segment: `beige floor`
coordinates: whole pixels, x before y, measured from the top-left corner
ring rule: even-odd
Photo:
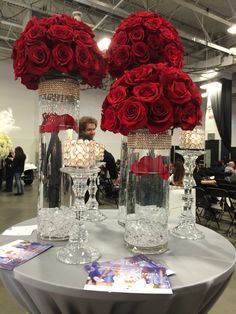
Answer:
[[[36,180],[32,186],[25,186],[25,194],[22,196],[15,196],[11,193],[0,192],[0,233],[4,230],[10,226],[19,222],[23,220],[31,218],[36,216],[37,188]],[[221,297],[209,313],[212,314],[232,314],[236,313],[236,272],[235,272],[229,284]],[[19,306],[9,294],[0,282],[0,314],[22,314],[27,312]],[[235,238],[233,242],[236,243]],[[181,314],[180,312],[175,314]]]

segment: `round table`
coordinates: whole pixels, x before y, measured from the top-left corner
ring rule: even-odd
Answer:
[[[0,270],[1,278],[5,286],[22,306],[31,313],[55,314],[59,313],[102,314],[140,314],[175,313],[188,314],[207,313],[211,307],[219,297],[225,288],[233,272],[236,259],[235,249],[229,241],[215,232],[202,226],[198,226],[205,235],[205,239],[196,241],[185,240],[169,237],[168,251],[161,255],[151,255],[152,259],[165,265],[177,273],[170,277],[173,291],[172,295],[162,294],[141,294],[93,291],[83,290],[87,275],[82,265],[66,265],[58,261],[56,257],[57,246],[54,247],[11,271]],[[124,247],[123,238],[123,229],[117,222],[117,210],[104,210],[103,212],[108,216],[108,220],[98,223],[88,223],[89,236],[90,242],[93,246],[99,248],[102,254],[101,262],[133,255]],[[16,239],[36,240],[36,233],[31,236],[0,236],[0,245],[5,244]],[[34,224],[35,219],[20,223],[21,225]]]

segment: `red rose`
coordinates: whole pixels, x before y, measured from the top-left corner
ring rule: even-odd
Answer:
[[[59,115],[59,119],[58,124],[59,130],[63,130],[72,129],[77,132],[78,132],[78,127],[76,122],[72,116],[68,114],[64,114],[60,116]]]
[[[143,82],[149,81],[152,71],[152,65],[145,65],[138,67],[126,72],[125,75],[124,79],[126,84],[131,85],[136,85]]]
[[[28,89],[35,90],[39,89],[38,88],[39,79],[40,77],[38,76],[26,74],[24,74],[21,79],[21,83],[25,85]]]
[[[142,18],[137,16],[130,16],[126,18],[125,18],[120,24],[118,28],[120,30],[130,29],[140,25],[142,21]]]
[[[164,87],[166,92],[164,92],[168,99],[173,102],[179,104],[183,104],[189,102],[191,99],[191,94],[190,89],[189,87],[192,82],[190,78],[187,74],[182,72],[177,69],[173,68],[168,69],[167,67],[166,69],[165,77],[163,80],[163,85]]]
[[[161,97],[163,90],[163,88],[161,84],[159,83],[143,83],[134,87],[133,92],[134,96],[140,101],[145,102],[153,102],[157,100]]]
[[[154,102],[149,105],[148,116],[148,128],[150,132],[151,133],[155,134],[156,133],[163,132],[170,128],[173,125],[174,121],[173,107],[171,103],[165,98],[162,98],[157,101]]]
[[[83,44],[84,45],[91,47],[94,45],[94,41],[91,36],[91,35],[84,31],[80,30],[75,30],[74,33],[74,37],[78,45],[79,43],[79,42]]]
[[[127,94],[126,91],[126,87],[122,86],[118,86],[118,87],[111,89],[107,97],[108,102],[110,102],[113,106],[122,101],[126,99]]]
[[[47,46],[43,43],[39,43],[38,45],[34,45],[29,47],[28,52],[28,58],[29,62],[27,71],[31,74],[40,75],[44,74],[44,73],[48,72],[51,66],[50,51]]]
[[[169,176],[169,172],[162,160],[162,156],[160,155],[158,155],[158,156],[154,158],[154,168],[155,172],[159,175],[158,176],[164,180],[168,180],[170,175]]]
[[[117,114],[115,110],[111,106],[106,108],[103,111],[101,121],[101,129],[104,131],[108,130],[109,131],[113,131],[111,132],[118,133],[119,131],[119,121],[117,118]]]
[[[15,79],[16,79],[21,76],[26,72],[27,66],[27,59],[26,50],[24,49],[24,45],[22,40],[20,39],[16,41],[15,41],[13,45],[13,53],[12,51],[13,64],[15,75]]]
[[[30,28],[28,32],[25,35],[25,40],[27,44],[27,45],[31,45],[36,44],[42,40],[45,34],[46,30],[45,28],[39,25],[37,25],[35,26]]]
[[[121,73],[128,67],[130,59],[131,59],[129,46],[125,45],[117,47],[112,57],[110,67],[111,75],[113,74],[113,70],[116,74],[116,70],[117,71]]]
[[[135,27],[134,29],[130,30],[128,34],[130,39],[132,43],[142,41],[144,39],[145,33],[143,28],[141,27]]]
[[[92,63],[92,57],[90,52],[88,48],[85,46],[81,44],[79,44],[76,46],[75,57],[76,63],[78,67],[87,71],[88,71],[89,67],[91,67]]]
[[[119,68],[119,67],[124,68],[129,65],[130,57],[130,50],[129,46],[125,45],[121,45],[123,46],[118,47],[113,55],[112,59],[114,63],[115,66]]]
[[[24,30],[23,33],[27,33],[30,29],[31,28],[35,26],[36,25],[38,25],[38,21],[36,17],[34,15],[28,22],[26,25]]]
[[[39,128],[41,134],[42,133],[48,133],[57,132],[59,131],[59,127],[60,115],[59,115],[56,113],[43,113],[43,119],[42,123]]]
[[[125,86],[128,84],[125,83],[125,79],[123,76],[121,77],[118,79],[117,79],[112,83],[111,88],[112,89],[117,87],[121,85]]]
[[[147,42],[149,46],[150,47],[155,50],[161,50],[162,48],[162,43],[158,34],[156,33],[153,33],[149,34],[147,38]]]
[[[74,56],[73,51],[71,47],[65,44],[57,44],[52,51],[53,61],[53,66],[57,71],[62,72],[68,73],[69,72],[73,69],[74,63],[73,58]]]
[[[202,104],[202,97],[198,87],[195,83],[192,83],[190,86],[190,91],[192,95],[192,102],[199,106]]]
[[[159,16],[151,18],[145,20],[144,25],[149,31],[153,31],[153,32],[157,31],[160,27],[162,23],[162,18]]]
[[[163,39],[165,41],[172,41],[177,39],[178,38],[178,34],[176,30],[171,26],[170,27],[162,26],[160,28],[160,35],[161,39]]]
[[[178,105],[174,107],[174,111],[175,123],[176,126],[180,126],[183,130],[193,130],[196,125],[200,125],[201,124],[202,114],[200,107],[195,105],[191,102],[181,106],[179,105]]]
[[[70,16],[66,15],[62,15],[62,21],[64,18],[64,24],[67,25],[75,31],[81,31],[81,30],[87,33],[93,38],[95,36],[91,28],[87,24],[82,21],[78,21],[74,18]]]
[[[134,97],[130,97],[120,104],[120,108],[118,112],[118,117],[120,121],[122,131],[123,129],[126,130],[126,129],[131,130],[135,130],[146,127],[147,121],[147,115],[146,108],[138,99]]]
[[[142,18],[149,17],[153,17],[154,15],[154,13],[145,11],[143,12],[137,12],[133,14],[133,16],[144,17]]]
[[[164,59],[169,65],[174,67],[181,68],[183,67],[183,51],[182,47],[181,47],[175,43],[171,43],[166,45],[163,51],[164,53]]]
[[[47,34],[48,38],[54,41],[57,41],[67,43],[72,42],[73,38],[73,33],[71,29],[67,26],[63,25],[51,25],[49,29]]]
[[[112,42],[115,43],[116,46],[125,45],[126,45],[128,40],[128,36],[127,36],[126,32],[122,31],[120,31],[116,33],[115,34],[112,39]]]
[[[136,176],[140,176],[147,175],[149,174],[149,170],[147,164],[141,162],[136,160],[136,162],[135,160],[131,166],[130,171],[136,175]]]
[[[132,52],[136,60],[141,63],[148,63],[149,59],[150,59],[150,55],[148,47],[144,42],[137,42],[132,45]]]

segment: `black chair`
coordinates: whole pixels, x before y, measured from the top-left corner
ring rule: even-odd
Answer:
[[[215,179],[217,180],[220,179],[218,180],[225,179],[227,177],[231,176],[231,173],[229,172],[223,172],[221,173],[215,173]]]
[[[233,185],[229,183],[223,183],[225,184],[221,183],[217,185],[220,187],[218,188],[224,189],[228,191],[230,190],[235,191],[236,191],[236,185]],[[217,182],[218,184],[218,181]]]
[[[203,213],[204,210],[205,214],[205,218],[207,214],[207,212],[209,213],[211,205],[210,198],[209,196],[203,188],[197,186],[196,189],[196,216],[199,222],[201,222],[200,216],[201,217]]]
[[[224,179],[216,179],[216,181],[219,188],[221,185],[225,185],[230,183]]]
[[[219,223],[224,213],[226,201],[227,196],[228,198],[228,194],[227,190],[216,187],[208,187],[206,190],[206,191],[211,197],[211,209],[212,215],[211,218],[213,219],[211,220],[216,222],[219,229],[220,229],[220,225]]]
[[[231,220],[231,222],[227,232],[227,236],[231,237],[234,233],[234,225],[236,221],[236,192],[235,190],[233,191],[229,191],[228,193],[230,202],[229,213]]]

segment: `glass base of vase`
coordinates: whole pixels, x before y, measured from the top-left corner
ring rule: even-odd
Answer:
[[[99,251],[91,246],[87,245],[83,247],[79,246],[79,244],[75,242],[70,242],[72,243],[69,243],[58,251],[57,256],[58,260],[66,264],[74,264],[74,265],[78,264],[82,264],[89,263],[95,261],[99,259],[101,255]]]
[[[103,213],[98,210],[88,210],[86,214],[86,220],[93,222],[99,222],[104,220],[108,218],[103,214]]]
[[[161,254],[167,251],[168,247],[167,248],[167,243],[165,244],[154,247],[141,247],[135,246],[130,244],[125,241],[125,244],[128,249],[132,252],[134,253],[149,254]]]
[[[199,230],[197,228],[195,224],[196,223],[188,222],[180,222],[178,225],[171,230],[170,229],[170,234],[175,237],[182,239],[186,239],[193,240],[203,239],[205,237],[203,233]]]

